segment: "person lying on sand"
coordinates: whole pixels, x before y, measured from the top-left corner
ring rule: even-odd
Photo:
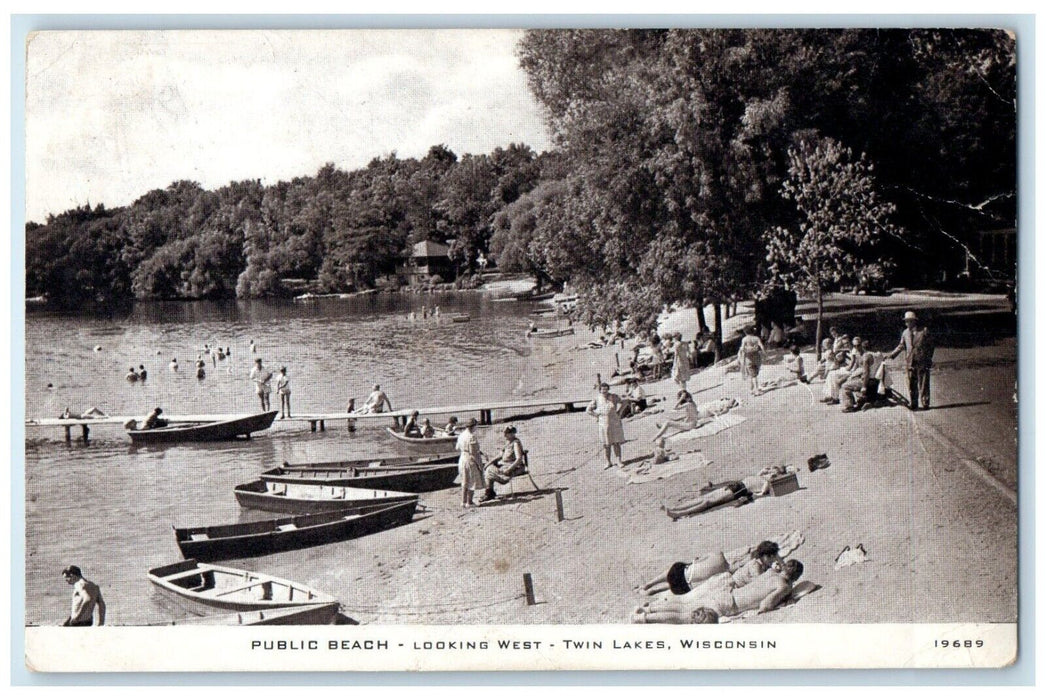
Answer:
[[[696,499],[665,508],[666,512],[673,520],[707,511],[735,500],[735,505],[743,505],[768,494],[770,490],[770,479],[788,473],[787,468],[782,466],[764,467],[760,472],[737,481],[729,481],[716,486],[710,482],[700,490],[700,494]]]
[[[756,545],[748,557],[729,563],[723,551],[699,556],[689,563],[679,562],[674,563],[665,574],[645,584],[641,591],[647,595],[654,595],[668,590],[677,595],[687,594],[699,584],[721,574],[726,574],[731,577],[734,587],[745,586],[776,563],[783,567],[783,561],[779,555],[780,549],[776,542],[763,541]]]
[[[715,586],[704,586],[688,594],[664,601],[658,600],[648,602],[633,611],[632,622],[642,624],[693,624],[696,619],[707,620],[712,617],[705,609],[714,613],[715,619],[737,616],[750,610],[764,613],[774,609],[792,593],[794,583],[803,575],[802,563],[794,559],[786,561],[782,570],[771,568],[746,585],[734,588],[726,577],[718,577]]]

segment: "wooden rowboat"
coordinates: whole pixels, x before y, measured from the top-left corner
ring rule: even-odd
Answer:
[[[268,611],[293,607],[338,604],[335,599],[308,586],[266,574],[216,565],[201,563],[194,558],[148,570],[148,578],[162,593],[196,615],[213,615],[217,611],[241,612]]]
[[[336,623],[340,606],[336,601],[330,603],[277,608],[270,610],[258,610],[200,617],[193,617],[165,622],[162,626],[259,626],[292,625],[332,625]]]
[[[443,430],[436,430],[434,436],[429,438],[409,436],[390,427],[386,427],[386,432],[396,439],[409,445],[414,448],[441,450],[453,449],[458,437],[457,435],[447,435]]]
[[[345,486],[330,486],[323,484],[297,484],[272,482],[260,480],[236,486],[234,491],[237,501],[242,507],[263,510],[269,512],[302,514],[346,510],[369,505],[385,505],[418,500],[418,494],[395,491],[353,488]]]
[[[458,455],[444,454],[421,457],[404,457],[319,463],[310,463],[294,465],[286,463],[281,467],[261,473],[261,479],[271,482],[307,484],[322,484],[328,486],[346,486],[359,488],[384,489],[417,493],[452,487],[458,474]]]
[[[147,444],[177,442],[191,442],[229,440],[242,436],[249,437],[251,433],[257,432],[270,428],[279,411],[271,411],[262,413],[214,422],[182,424],[144,430],[127,430],[133,444]]]
[[[183,556],[205,561],[251,557],[312,547],[352,539],[411,522],[417,505],[417,498],[389,504],[360,506],[347,510],[291,516],[275,519],[211,526],[174,528],[176,542]]]
[[[456,314],[450,314],[449,316],[451,320],[455,323],[463,323],[471,321],[469,314],[458,313]]]
[[[573,328],[567,328],[563,329],[541,329],[530,332],[528,336],[535,338],[555,338],[570,335],[574,335],[575,332]]]

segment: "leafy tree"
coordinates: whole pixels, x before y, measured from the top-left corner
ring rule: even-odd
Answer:
[[[806,139],[790,150],[788,178],[782,185],[782,197],[794,203],[797,216],[792,226],[774,226],[767,234],[769,271],[773,279],[796,291],[814,295],[817,301],[816,349],[820,359],[824,292],[842,281],[855,278],[863,269],[865,260],[861,253],[868,250],[882,234],[898,235],[898,230],[888,221],[896,206],[881,199],[872,174],[872,166],[863,158],[854,158],[852,152],[831,138]]]

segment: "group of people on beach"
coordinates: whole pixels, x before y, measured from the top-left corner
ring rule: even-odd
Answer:
[[[793,594],[795,582],[801,577],[804,570],[803,564],[796,559],[783,560],[778,543],[763,540],[744,556],[729,558],[723,551],[700,556],[689,562],[675,562],[666,573],[645,584],[642,588],[643,593],[650,596],[666,593],[673,594],[644,603],[633,611],[632,622],[639,623],[684,624],[715,624],[725,617],[735,617],[750,611],[764,613],[776,608]]]
[[[459,453],[459,473],[461,484],[462,508],[474,508],[474,492],[483,490],[480,503],[488,502],[498,498],[495,488],[496,484],[508,484],[513,478],[526,472],[526,454],[514,426],[508,426],[503,430],[504,442],[500,454],[486,462],[475,431],[479,423],[477,419],[471,418],[465,423],[465,427],[457,434],[456,449]],[[457,419],[453,416],[446,430],[456,429]]]
[[[903,318],[906,327],[897,346],[889,353],[873,352],[866,341],[857,335],[852,338],[834,326],[830,328],[829,337],[822,342],[821,357],[815,376],[825,377],[821,401],[827,404],[841,404],[843,412],[853,412],[876,405],[880,399],[880,388],[888,389],[885,361],[904,353],[909,392],[908,407],[913,411],[930,409],[930,377],[934,348],[932,336],[913,311],[906,311]],[[804,380],[800,370],[800,381]]]

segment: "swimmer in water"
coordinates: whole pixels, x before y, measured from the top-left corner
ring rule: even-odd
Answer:
[[[128,372],[125,376],[126,380],[131,383],[137,383],[140,377],[136,372],[134,366],[130,367]]]
[[[178,371],[178,362],[176,358],[173,358],[169,366],[172,371]]]
[[[143,365],[139,366],[138,374],[139,380],[143,382],[147,379],[147,372]]]

